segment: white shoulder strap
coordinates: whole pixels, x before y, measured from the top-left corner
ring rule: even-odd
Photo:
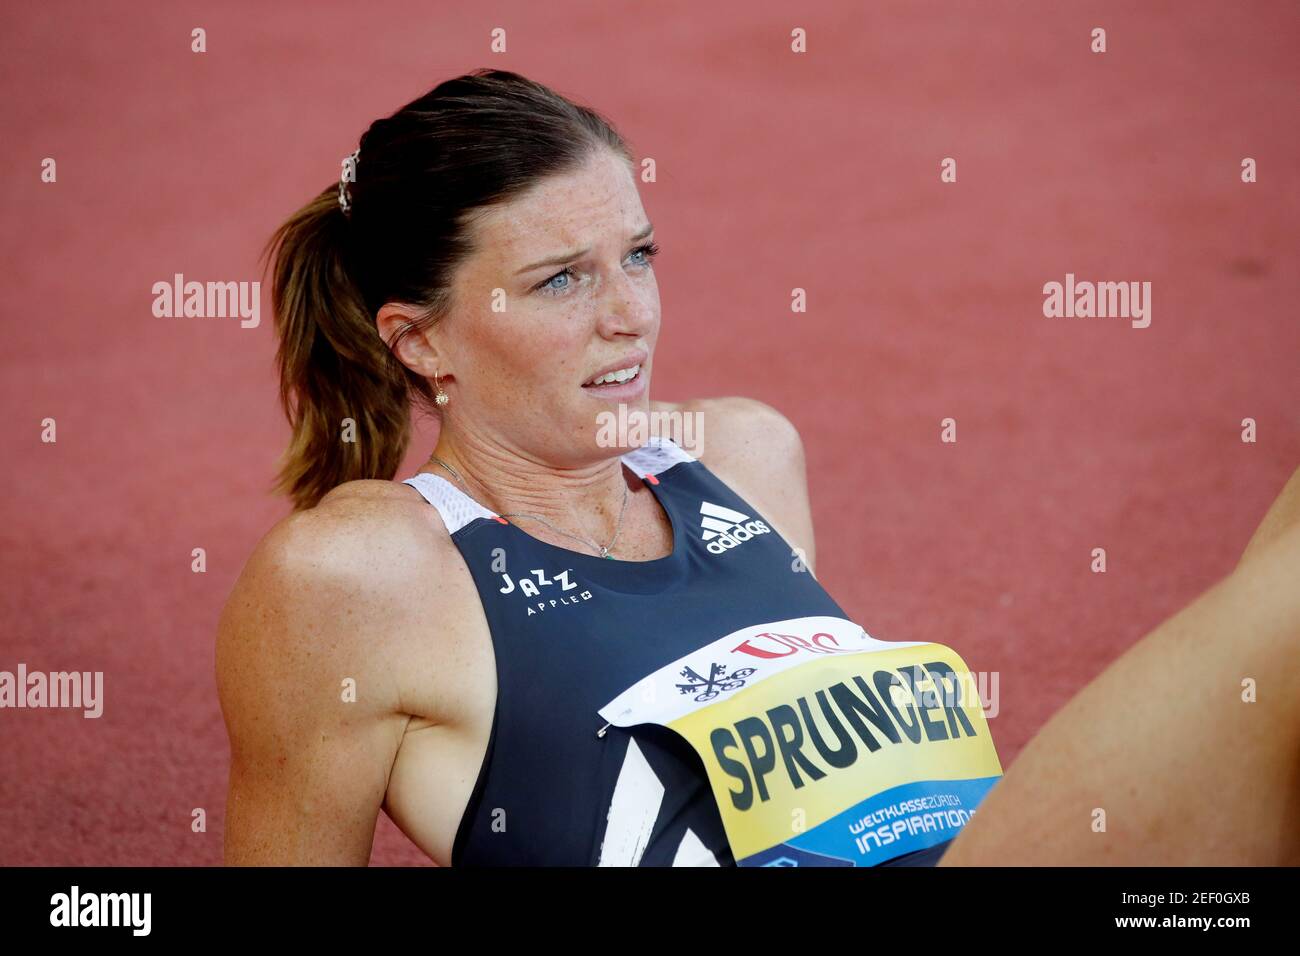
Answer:
[[[646,445],[625,454],[622,458],[640,477],[647,474],[656,475],[681,462],[694,461],[694,457],[682,449],[669,438],[661,436],[651,436]]]
[[[444,478],[427,472],[421,472],[403,482],[415,488],[431,504],[436,508],[451,535],[479,517],[496,518],[496,514],[483,507]]]
[[[428,472],[420,472],[402,482],[415,488],[438,512],[449,532],[453,534],[479,517],[496,518],[496,514],[479,504],[446,479]],[[657,475],[682,462],[696,460],[670,439],[662,436],[652,436],[644,446],[624,454],[621,458],[638,476]]]

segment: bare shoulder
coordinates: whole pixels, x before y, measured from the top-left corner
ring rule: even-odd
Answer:
[[[684,415],[694,416],[694,446],[684,448],[741,496],[765,514],[781,536],[804,553],[806,562],[811,568],[814,554],[813,528],[808,494],[804,445],[796,427],[781,411],[759,400],[741,395],[690,400],[676,403],[651,402],[651,411],[677,413],[666,418],[676,428]]]
[[[312,583],[322,586],[353,586],[386,591],[435,569],[446,549],[441,546],[446,535],[429,534],[437,515],[412,488],[389,481],[350,481],[328,492],[314,508],[292,513],[276,524],[257,545],[244,570],[283,579],[285,583]]]
[[[227,863],[364,865],[370,855],[375,824],[407,729],[417,717],[431,724],[453,723],[460,712],[442,691],[454,678],[445,675],[458,632],[440,627],[439,617],[448,606],[440,574],[446,563],[440,537],[429,524],[428,507],[412,488],[377,481],[348,483],[329,493],[313,508],[291,514],[276,524],[253,549],[223,610],[216,640],[216,683],[232,751],[224,853]],[[424,688],[423,700],[410,688]]]
[[[792,477],[787,466],[797,464],[798,479],[802,481],[803,447],[797,428],[784,414],[772,406],[757,399],[741,396],[695,399],[677,403],[651,403],[653,410],[698,416],[698,424],[695,430],[697,450],[687,450],[722,478],[724,471],[728,477],[747,474],[747,469],[760,466],[761,473],[772,474],[780,485]],[[757,485],[761,476],[757,474],[749,481]]]
[[[393,656],[412,629],[439,611],[446,596],[429,583],[440,581],[451,543],[434,510],[410,487],[383,481],[355,481],[341,485],[322,498],[316,507],[287,515],[264,536],[248,558],[224,608],[218,632],[218,677],[236,680],[238,670],[270,667],[307,678],[312,674],[387,677]]]

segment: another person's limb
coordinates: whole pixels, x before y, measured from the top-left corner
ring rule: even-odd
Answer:
[[[1293,474],[1267,512],[1247,545],[1237,567],[1239,569],[1289,528],[1300,525],[1300,467]]]
[[[940,865],[1300,865],[1300,479],[1294,476],[1255,533],[1238,568],[1133,646],[1054,715],[1024,749],[945,854]]]

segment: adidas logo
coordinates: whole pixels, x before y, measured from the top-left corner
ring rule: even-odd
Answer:
[[[748,515],[708,502],[702,502],[700,508],[703,540],[707,542],[707,550],[715,554],[720,554],[759,534],[769,533],[772,529],[761,520],[751,520]]]

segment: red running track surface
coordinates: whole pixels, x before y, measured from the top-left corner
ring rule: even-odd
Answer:
[[[965,3],[525,4],[193,4],[105,5],[57,2],[0,13],[3,245],[7,281],[0,362],[8,494],[3,523],[0,669],[104,670],[107,702],[98,721],[59,711],[0,711],[0,864],[216,864],[220,859],[228,748],[213,681],[213,633],[221,605],[252,546],[288,507],[266,490],[288,432],[276,406],[269,304],[253,330],[231,320],[155,319],[150,287],[178,272],[196,280],[256,280],[259,247],[282,218],[333,179],[364,126],[444,79],[483,65],[519,70],[603,110],[659,171],[642,193],[664,251],[657,263],[664,314],[655,397],[756,396],[792,418],[806,442],[822,583],[876,638],[946,642],[976,670],[1000,672],[1000,713],[991,724],[1005,766],[1053,712],[1124,649],[1231,569],[1259,518],[1300,460],[1297,238],[1299,23],[1293,2]],[[1042,286],[1070,272],[1082,279],[1152,282],[1152,323],[1043,317]],[[381,816],[373,863],[419,863],[425,857]],[[403,474],[415,470],[433,445],[426,426]],[[507,28],[508,53],[489,53],[489,30]],[[1089,52],[1092,27],[1108,29],[1108,52]],[[1107,548],[1109,572],[1089,572],[1092,548]],[[807,29],[808,54],[789,52],[794,26]],[[957,419],[957,444],[938,441],[943,417]],[[958,160],[958,182],[939,182],[942,158]],[[207,29],[208,52],[190,52],[192,27]],[[807,289],[808,312],[790,313],[792,288]],[[57,183],[39,181],[42,158],[57,159]],[[1242,158],[1258,161],[1258,183],[1240,181]],[[1244,417],[1258,421],[1258,442],[1239,440]],[[40,442],[44,418],[57,420],[57,444]],[[207,573],[191,573],[193,548],[206,548]],[[207,810],[207,832],[191,832],[192,809]]]

